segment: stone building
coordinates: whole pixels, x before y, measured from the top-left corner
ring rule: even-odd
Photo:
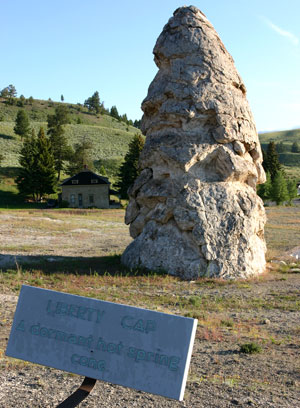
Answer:
[[[106,177],[100,176],[87,169],[86,169],[63,181],[61,185],[62,190],[61,199],[68,202],[71,208],[89,208],[93,207],[100,208],[109,208],[110,200],[110,183]]]

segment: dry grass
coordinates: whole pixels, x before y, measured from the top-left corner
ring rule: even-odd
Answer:
[[[265,235],[268,249],[267,258],[269,260],[276,258],[284,257],[287,251],[288,251],[295,247],[300,245],[300,205],[289,207],[280,206],[282,207],[267,207],[266,210],[268,219],[265,230]]]
[[[28,255],[29,259],[36,260],[35,264],[20,267],[17,260],[14,268],[1,272],[0,289],[2,293],[18,292],[22,284],[33,285],[100,299],[136,305],[162,311],[181,314],[206,321],[205,310],[219,315],[215,320],[215,327],[205,327],[210,330],[233,330],[232,321],[221,314],[228,311],[257,310],[300,310],[300,303],[297,294],[291,291],[283,296],[275,291],[259,297],[255,291],[256,285],[266,285],[270,281],[287,279],[289,270],[284,270],[285,274],[266,274],[247,281],[228,281],[203,279],[190,283],[171,276],[137,271],[129,271],[120,264],[120,254],[131,240],[128,233],[128,227],[123,223],[124,210],[51,210],[47,211],[29,210],[15,211],[0,212],[0,234],[6,238],[1,240],[0,249],[3,254],[13,255],[19,254]],[[269,249],[267,254],[280,257],[283,253],[299,243],[300,233],[299,223],[300,207],[274,207],[267,209],[268,219],[266,234]],[[236,290],[241,292],[243,296],[236,296]],[[214,333],[207,333],[208,338]]]

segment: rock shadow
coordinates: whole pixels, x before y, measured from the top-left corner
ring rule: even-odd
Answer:
[[[4,272],[10,270],[38,270],[46,274],[57,273],[61,274],[92,275],[96,274],[100,276],[110,275],[133,276],[140,276],[149,275],[149,271],[142,269],[129,269],[121,264],[121,255],[111,255],[96,257],[81,257],[59,256],[49,254],[47,255],[26,255],[4,254],[0,254],[0,269]]]

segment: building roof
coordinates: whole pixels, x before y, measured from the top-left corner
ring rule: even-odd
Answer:
[[[61,186],[70,185],[88,185],[107,184],[111,184],[108,179],[108,178],[101,176],[98,175],[89,170],[84,170],[71,177],[64,180],[61,184]]]

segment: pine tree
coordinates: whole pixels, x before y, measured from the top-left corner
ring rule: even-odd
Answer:
[[[112,106],[110,111],[110,115],[116,119],[118,119],[119,121],[120,117],[116,106]]]
[[[21,137],[21,140],[30,134],[30,126],[28,117],[26,113],[23,109],[19,109],[21,110],[18,110],[15,123],[14,132]]]
[[[54,115],[48,115],[47,119],[48,125],[48,135],[50,135],[50,140],[55,161],[55,166],[57,173],[57,180],[59,180],[61,172],[64,168],[64,162],[70,158],[71,150],[69,146],[65,135],[64,126],[65,124],[69,123],[68,110],[65,105],[60,105],[56,107]]]
[[[269,172],[271,177],[272,182],[274,181],[276,174],[280,171],[282,171],[282,167],[279,161],[279,157],[277,152],[276,149],[276,145],[274,142],[270,142],[268,146],[266,155],[265,164],[265,170]]]
[[[282,171],[278,171],[276,174],[272,183],[271,195],[271,199],[276,202],[277,206],[281,204],[289,199],[289,195],[287,187],[287,184]]]
[[[41,126],[37,139],[37,152],[38,154],[36,159],[37,161],[36,169],[37,167],[36,182],[36,191],[38,195],[38,199],[40,199],[46,194],[51,194],[55,192],[56,186],[56,178],[55,163],[50,140],[46,138],[45,133],[43,128]]]
[[[20,97],[17,103],[17,106],[21,107],[25,107],[24,106],[26,102],[26,97],[25,99],[24,95],[20,95]]]
[[[296,153],[300,153],[300,147],[298,143],[296,142],[295,141],[292,145],[291,150],[291,152]]]
[[[9,101],[10,104],[13,104],[14,103],[14,99],[17,95],[17,93],[16,89],[14,85],[10,84],[8,87]]]
[[[85,100],[84,105],[85,106],[87,107],[89,111],[94,112],[97,114],[100,113],[103,108],[103,106],[100,102],[99,92],[97,90],[92,96]]]
[[[5,98],[7,101],[7,103],[12,105],[14,104],[14,100],[17,94],[16,87],[15,89],[14,85],[10,84],[9,86],[3,89],[2,89],[1,93],[1,97]]]
[[[2,89],[0,95],[0,96],[5,99],[8,99],[9,95],[8,87],[6,87]]]
[[[26,197],[30,197],[35,201],[35,188],[34,177],[36,173],[36,167],[37,145],[36,136],[32,130],[32,135],[24,140],[23,146],[20,153],[19,161],[20,167],[18,176],[15,180],[20,194]]]
[[[281,143],[276,144],[276,149],[278,153],[283,153],[289,151],[289,146],[283,143],[284,142],[279,142]]]
[[[129,145],[129,149],[125,157],[124,161],[120,168],[118,176],[119,180],[117,184],[118,189],[122,198],[128,198],[127,191],[137,177],[139,175],[140,171],[138,163],[139,161],[139,157],[144,145],[144,139],[140,134],[136,134],[132,140]]]
[[[123,114],[120,118],[121,121],[127,124],[128,124],[128,120],[126,112],[125,114]]]
[[[271,198],[272,184],[270,174],[268,171],[266,174],[266,182],[263,184],[258,185],[257,189],[257,193],[264,201],[269,199]]]
[[[83,139],[81,143],[75,144],[75,150],[70,154],[69,163],[66,167],[66,173],[71,176],[72,176],[79,172],[83,170],[85,166],[91,170],[93,169],[93,162],[91,158],[90,152],[93,146],[91,142],[87,140]]]
[[[298,192],[297,189],[297,183],[293,180],[289,179],[287,182],[287,187],[289,199],[288,197],[289,206],[290,205],[292,204],[292,200],[296,197],[297,197]]]
[[[16,180],[17,186],[20,194],[27,198],[31,198],[36,202],[40,201],[46,194],[51,194],[55,192],[56,180],[56,175],[54,165],[54,158],[51,149],[50,141],[46,138],[43,128],[41,128],[37,138],[35,135],[33,130],[31,136],[25,139],[21,152],[19,161],[21,168],[20,166],[19,174]]]

